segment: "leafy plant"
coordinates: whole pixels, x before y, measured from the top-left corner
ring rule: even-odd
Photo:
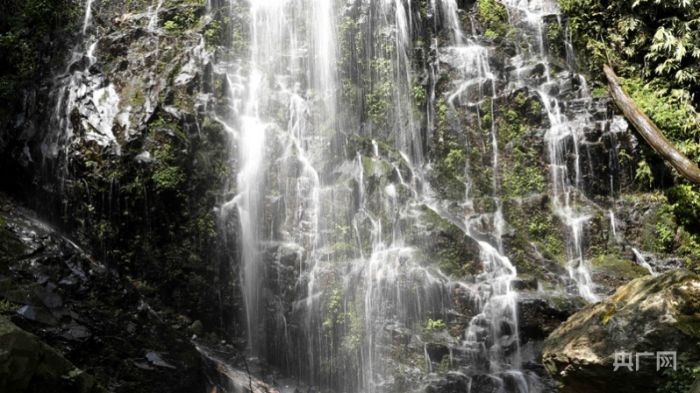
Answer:
[[[700,367],[696,367],[692,368],[688,367],[679,367],[678,370],[666,369],[663,371],[663,375],[668,379],[665,384],[657,389],[657,393],[689,393],[695,379],[700,376]]]
[[[446,329],[446,325],[444,321],[441,319],[434,320],[432,319],[428,319],[428,320],[425,327],[425,331],[430,332],[440,331]]]

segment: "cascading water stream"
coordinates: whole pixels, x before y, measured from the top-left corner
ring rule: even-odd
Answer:
[[[148,19],[148,24],[147,28],[152,31],[153,30],[155,30],[158,26],[158,16],[161,8],[163,4],[164,0],[157,0],[157,3],[154,7],[153,5],[149,6],[148,12],[150,15]]]
[[[82,34],[85,35],[90,24],[92,20],[92,4],[94,0],[87,0],[85,7],[83,23],[82,30]]]
[[[495,122],[491,121],[488,130],[491,144],[492,196],[495,207],[489,218],[491,225],[490,237],[494,244],[481,240],[477,240],[480,251],[480,259],[483,265],[483,273],[476,277],[476,283],[468,286],[477,304],[478,313],[471,320],[465,334],[464,346],[469,352],[475,368],[483,373],[492,374],[497,383],[502,384],[504,378],[512,380],[518,392],[528,392],[528,384],[525,376],[519,371],[520,363],[517,311],[517,294],[512,288],[512,281],[518,276],[515,267],[503,253],[502,239],[505,225],[503,218],[499,176],[499,149]],[[455,88],[448,93],[447,101],[454,112],[463,106],[476,109],[479,129],[482,125],[479,107],[488,98],[490,113],[494,113],[494,95],[496,91],[496,76],[490,70],[488,48],[478,44],[475,38],[468,37],[461,29],[456,1],[452,0],[439,1],[439,8],[434,8],[434,12],[440,12],[452,34],[452,46],[445,49],[448,61],[457,70],[459,77],[454,82]],[[464,209],[467,213],[464,224],[466,235],[478,239],[476,227],[483,218],[483,214],[476,214],[471,196],[470,175],[468,166],[465,171],[467,182]]]
[[[552,77],[547,52],[545,46],[545,17],[556,16],[559,24],[557,2],[546,0],[529,1],[525,0],[502,0],[509,10],[509,17],[513,26],[523,26],[534,33],[522,32],[526,37],[534,35],[534,44],[529,41],[528,50],[522,51],[512,60],[515,69],[516,85],[527,86],[538,94],[550,124],[545,136],[549,155],[552,208],[554,212],[569,229],[569,250],[570,260],[567,267],[570,278],[576,283],[579,294],[589,301],[597,301],[598,297],[595,293],[583,246],[584,229],[590,216],[582,211],[574,199],[581,194],[581,178],[579,142],[582,136],[582,127],[588,120],[585,114],[571,119],[562,112],[560,100],[551,92],[559,89]],[[538,62],[544,66],[544,80],[534,82],[521,76],[523,68]],[[583,78],[578,76],[579,80],[583,82],[579,89],[580,99],[590,101],[591,97]],[[567,159],[572,152],[574,157],[572,165],[574,172],[572,180]],[[573,152],[569,151],[570,143],[573,147]]]
[[[657,276],[658,274],[656,271],[649,263],[641,252],[635,248],[632,248],[633,252],[638,264],[648,271],[652,276]]]

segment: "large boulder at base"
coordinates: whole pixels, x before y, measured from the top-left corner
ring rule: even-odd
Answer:
[[[5,393],[34,392],[44,392],[50,386],[52,392],[65,392],[86,393],[103,391],[95,382],[94,378],[76,367],[55,349],[45,344],[36,336],[25,331],[14,324],[6,317],[0,316],[0,391]]]
[[[684,271],[673,271],[657,277],[646,277],[635,280],[619,288],[616,293],[604,301],[589,306],[573,315],[546,339],[543,354],[543,362],[547,370],[561,385],[562,391],[566,393],[614,392],[619,393],[655,392],[671,379],[679,378],[683,369],[696,367],[700,362],[700,276]],[[669,369],[657,371],[656,353],[663,351],[677,351],[677,373]],[[614,371],[615,353],[632,353],[632,363],[636,362],[636,354],[640,354],[639,371],[634,364],[631,372],[623,366]]]

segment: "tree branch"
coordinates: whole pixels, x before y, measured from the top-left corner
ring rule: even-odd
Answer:
[[[627,120],[632,124],[652,148],[658,153],[686,179],[695,184],[700,184],[700,168],[677,149],[663,134],[655,124],[635,103],[624,91],[617,76],[613,70],[609,65],[604,65],[604,71],[606,75],[610,92],[615,103],[622,112]]]

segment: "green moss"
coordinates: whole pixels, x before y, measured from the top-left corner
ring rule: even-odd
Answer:
[[[170,33],[174,33],[178,32],[182,29],[181,28],[177,23],[177,22],[173,20],[169,20],[165,22],[163,26],[166,31]]]
[[[630,260],[621,258],[620,256],[613,254],[603,254],[597,256],[591,260],[592,267],[596,270],[608,273],[616,277],[620,277],[629,280],[647,275],[648,275],[648,271],[642,267]]]
[[[674,326],[685,334],[700,339],[700,318],[696,315],[678,315],[676,324]]]
[[[339,257],[343,258],[351,257],[355,252],[355,245],[349,243],[343,242],[336,242],[331,248],[332,252],[335,257]]]
[[[152,175],[152,179],[154,183],[157,190],[162,191],[169,190],[173,190],[177,189],[179,185],[181,185],[184,180],[184,176],[181,172],[179,168],[175,166],[166,166],[159,169]]]
[[[563,26],[557,21],[551,21],[545,25],[547,42],[547,46],[550,56],[554,56],[562,60],[565,56],[565,52],[564,39],[565,41]]]
[[[557,227],[552,217],[547,214],[538,214],[529,217],[528,231],[531,241],[547,256],[560,262],[564,262],[566,258],[565,242],[561,232]]]
[[[454,146],[448,150],[447,154],[441,157],[436,163],[434,167],[434,173],[436,177],[436,182],[446,198],[454,200],[459,200],[463,199],[466,191],[465,181],[464,177],[466,161],[466,152],[460,147]]]
[[[602,325],[607,326],[610,321],[616,313],[617,311],[616,307],[613,305],[608,304],[606,307],[605,311],[601,317],[601,321]]]
[[[466,162],[466,155],[463,149],[455,148],[450,150],[447,156],[444,161],[445,169],[451,173],[455,174],[459,174],[464,171],[465,166]],[[457,175],[456,177],[462,177]]]
[[[151,177],[157,191],[177,190],[180,185],[185,181],[185,175],[176,163],[176,158],[171,145],[165,145],[155,153],[155,169]]]
[[[418,105],[424,103],[427,97],[427,93],[425,87],[415,82],[414,82],[412,91],[414,102]]]
[[[456,226],[441,217],[430,208],[423,206],[420,211],[420,221],[424,227],[420,231],[421,236],[428,236],[427,242],[416,240],[415,244],[421,244],[423,252],[427,255],[426,259],[431,263],[434,264],[447,274],[457,277],[475,273],[477,268],[474,263],[475,258],[473,245],[464,233]],[[427,240],[422,237],[420,239]]]
[[[437,367],[437,371],[440,373],[444,373],[448,372],[451,368],[451,363],[449,353],[448,355],[444,355],[441,360]]]
[[[344,315],[341,314],[342,308],[342,293],[339,288],[334,288],[331,292],[327,299],[325,307],[325,318],[322,323],[323,329],[327,332],[331,332],[336,326],[338,324],[342,323]]]
[[[342,339],[341,346],[343,353],[347,356],[355,354],[361,348],[362,340],[364,333],[364,325],[362,320],[354,310],[352,310],[346,313],[346,332]]]
[[[220,45],[222,44],[224,28],[223,29],[223,24],[220,20],[214,19],[205,27],[204,34],[205,39],[207,44],[213,46]]]
[[[609,91],[607,87],[607,86],[602,85],[598,85],[593,88],[591,94],[595,97],[599,98],[603,97],[607,97],[609,95]]]

